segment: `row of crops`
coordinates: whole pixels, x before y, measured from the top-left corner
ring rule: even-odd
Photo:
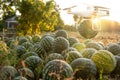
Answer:
[[[19,36],[15,39],[11,38],[7,39],[4,41],[0,41],[0,80],[41,80],[39,79],[46,80],[100,80],[110,80],[108,79],[119,80],[120,78],[120,42],[116,43],[112,43],[107,45],[103,45],[105,44],[101,42],[98,42],[88,39],[83,42],[81,42],[76,38],[72,36],[68,37],[68,33],[64,30],[59,30],[54,33],[48,34],[46,34],[42,36],[38,35],[28,36]]]

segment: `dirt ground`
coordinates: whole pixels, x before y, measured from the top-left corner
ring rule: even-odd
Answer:
[[[102,42],[106,45],[110,43],[118,43],[116,42],[120,41],[120,33],[116,32],[99,32],[95,38],[93,38],[91,39],[98,42]],[[82,37],[79,33],[80,32],[71,32],[69,31],[68,33],[69,37],[75,37],[79,39],[81,41],[79,42],[84,42],[86,39]]]

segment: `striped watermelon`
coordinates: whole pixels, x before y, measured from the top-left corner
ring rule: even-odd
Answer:
[[[20,56],[26,53],[26,48],[24,46],[20,45],[18,45],[15,49],[16,52],[18,57],[22,57]]]
[[[22,36],[18,37],[18,44],[20,45],[25,42],[29,41],[26,37]]]
[[[75,80],[81,79],[79,80],[83,79],[81,80],[86,80],[91,77],[96,75],[97,71],[96,66],[92,60],[91,59],[83,58],[77,58],[79,59],[74,59],[76,60],[72,61],[72,63],[70,64],[74,71],[74,74]]]
[[[111,76],[114,77],[120,76],[120,56],[115,56],[115,58],[117,62],[117,64],[115,68],[111,73]]]
[[[77,51],[77,49],[72,47],[68,47],[67,49],[62,52],[63,57],[66,53],[67,53],[71,51]]]
[[[66,62],[70,63],[74,60],[78,58],[82,58],[82,56],[80,52],[76,51],[71,51],[67,53],[66,53],[64,57],[65,57]]]
[[[56,53],[61,53],[68,48],[69,48],[69,43],[67,39],[63,37],[58,37],[54,40],[53,45],[53,51]]]
[[[19,75],[22,76],[26,77],[28,80],[34,80],[34,73],[32,72],[33,71],[28,68],[20,68],[19,70],[18,68]]]
[[[28,42],[23,42],[25,43],[20,44],[25,47],[27,51],[30,51],[32,49],[33,45],[32,43]]]
[[[40,42],[40,44],[44,49],[47,53],[48,52],[52,50],[52,46],[54,41],[54,38],[50,36],[46,35],[48,36],[43,37]]]
[[[70,65],[64,61],[63,60],[59,60],[55,59],[57,60],[53,60],[47,63],[44,68],[43,71],[43,80],[71,80],[72,74],[73,76],[73,71]]]
[[[83,22],[80,22],[82,23],[78,26],[78,30],[81,36],[87,39],[93,38],[97,35],[98,31],[96,31],[92,30],[92,25],[91,20],[83,20]]]
[[[32,69],[30,70],[34,70],[40,62],[42,66],[43,62],[43,61],[40,57],[36,56],[29,56],[31,57],[27,57],[24,61],[26,67]]]
[[[27,52],[21,56],[21,59],[24,60],[28,57],[31,56],[40,56],[36,53],[31,51],[32,52]]]
[[[83,43],[76,43],[72,45],[72,47],[77,49],[79,52],[83,49],[86,48],[85,44]]]
[[[52,60],[56,59],[63,60],[64,59],[62,55],[57,53],[52,53],[47,56],[49,57],[46,57],[45,61],[46,63]]]
[[[58,37],[63,37],[67,39],[68,38],[68,34],[66,30],[58,30],[55,34],[56,39]]]
[[[38,54],[40,58],[45,59],[45,58],[47,54],[43,47],[39,44],[34,44],[33,49],[30,51],[37,53]]]
[[[94,62],[96,65],[98,69],[98,72],[101,74],[106,74],[110,73],[115,69],[116,65],[116,60],[113,54],[110,52],[106,50],[100,50],[96,52],[95,53],[91,58]]]
[[[41,39],[40,35],[36,34],[32,37],[32,42],[35,43],[40,41]]]
[[[93,48],[86,48],[82,50],[81,53],[84,58],[86,58],[90,59],[92,56],[93,55],[94,55],[97,50]]]
[[[0,80],[13,80],[15,76],[16,77],[18,74],[18,72],[14,67],[10,66],[2,66],[4,67],[0,68]]]
[[[93,48],[97,50],[103,50],[105,48],[103,46],[96,42],[90,42],[86,44],[86,48]]]
[[[69,39],[68,37],[68,40],[70,44],[71,47],[74,43],[78,43],[80,41],[78,39],[74,37],[70,37]]]
[[[112,54],[116,55],[120,53],[120,45],[116,44],[117,43],[113,43],[108,45],[107,50],[111,52]]]

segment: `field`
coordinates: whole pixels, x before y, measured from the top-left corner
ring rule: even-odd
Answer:
[[[86,56],[92,55],[90,57],[94,56],[95,52],[102,50],[104,51],[99,55],[98,53],[99,57],[92,58],[85,57],[82,53],[82,49],[86,49],[88,48],[87,44],[83,43],[88,39],[83,38],[79,33],[78,31],[71,31],[59,30],[63,33],[59,33],[59,31],[52,32],[42,32],[41,35],[23,36],[22,37],[18,36],[17,38],[13,39],[7,38],[9,39],[4,42],[5,41],[0,41],[0,72],[4,70],[4,73],[0,74],[0,80],[11,80],[15,77],[16,79],[19,78],[23,77],[28,79],[29,80],[49,80],[48,78],[52,78],[50,80],[99,80],[97,79],[104,80],[118,80],[120,79],[119,72],[117,72],[118,76],[114,75],[115,76],[113,79],[108,77],[111,77],[113,69],[117,70],[120,70],[120,65],[116,63],[115,57],[113,57],[117,54],[113,55],[111,51],[111,53],[107,52],[106,54],[106,51],[108,51],[108,47],[105,46],[111,43],[118,43],[120,40],[120,33],[114,32],[99,32],[95,38],[92,38],[92,42],[101,42],[105,45],[102,46],[98,43],[95,45],[89,46],[91,47],[93,51],[91,54],[87,54]],[[72,43],[69,40],[70,37],[74,37],[78,39],[80,41],[75,43],[71,45],[68,45]],[[115,47],[113,50],[118,54],[119,54],[120,50],[120,47]],[[101,68],[98,67],[101,66],[105,71],[104,70],[101,74]],[[74,46],[73,45],[77,43],[79,43],[78,47]],[[80,65],[74,60],[76,60],[80,61]],[[70,47],[74,47],[73,52],[68,50],[72,50],[72,48]],[[108,72],[107,75],[104,75],[105,72]],[[81,66],[80,67],[73,69],[77,66]],[[96,62],[97,59],[97,62],[93,63],[94,59]],[[100,64],[99,65],[98,64],[96,68],[96,63]],[[114,67],[117,65],[117,69]],[[98,63],[101,62],[105,64]],[[120,59],[120,57],[117,58]],[[10,72],[13,71],[12,73]],[[18,74],[17,76],[15,75]],[[105,50],[105,54],[104,53]]]

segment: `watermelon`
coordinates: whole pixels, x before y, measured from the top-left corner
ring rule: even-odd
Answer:
[[[90,43],[86,44],[86,48],[93,48],[97,50],[103,50],[105,48],[103,46],[96,42],[88,42]]]
[[[100,50],[96,52],[95,53],[91,58],[93,60],[97,67],[98,68],[98,72],[101,74],[109,74],[110,73],[115,69],[116,65],[116,60],[113,54],[110,52],[106,50]]]
[[[87,39],[89,39],[93,38],[97,35],[98,31],[94,31],[92,28],[92,24],[91,20],[83,20],[78,27],[78,30],[81,36]]]
[[[68,37],[68,40],[70,44],[71,47],[74,43],[78,43],[80,41],[78,39],[74,37],[70,37],[69,39]]]
[[[120,56],[115,56],[115,58],[117,62],[115,69],[111,72],[111,76],[116,76],[114,77],[119,76],[120,76]]]
[[[28,80],[28,79],[22,76],[18,76],[13,79],[14,80]]]
[[[83,43],[76,43],[72,45],[72,47],[77,49],[79,52],[83,49],[86,48],[85,44]]]
[[[59,60],[55,59],[56,60],[49,61],[45,66],[43,70],[43,80],[71,80],[73,73],[73,71],[70,65],[64,61],[63,60]]]
[[[35,43],[40,41],[41,40],[41,36],[37,34],[35,34],[32,38],[32,42]]]
[[[13,80],[15,76],[16,77],[18,74],[18,72],[14,67],[10,66],[3,66],[0,70],[0,80]]]
[[[22,36],[18,37],[18,44],[20,45],[25,42],[29,41],[26,37]]]
[[[90,42],[92,42],[92,40],[90,39],[86,39],[83,43],[86,45]]]
[[[33,44],[29,42],[25,42],[21,44],[21,45],[25,47],[27,51],[30,51],[33,46]]]
[[[32,37],[30,35],[26,35],[25,37],[27,38],[30,43],[32,39]]]
[[[40,58],[45,59],[45,58],[47,55],[47,54],[43,47],[39,44],[34,44],[33,49],[30,51],[37,53],[38,54]]]
[[[34,70],[40,62],[40,64],[43,64],[43,61],[40,57],[36,56],[31,56],[27,57],[24,61],[26,67],[32,69],[30,70]]]
[[[22,57],[20,56],[26,53],[26,48],[24,46],[20,45],[18,45],[15,49],[16,52],[18,57]]]
[[[27,52],[21,56],[21,59],[24,60],[28,57],[31,56],[40,56],[36,53],[31,51],[29,52]]]
[[[57,53],[52,53],[48,55],[48,58],[47,56],[45,60],[46,62],[46,63],[52,60],[57,59],[63,60],[64,59],[62,55]]]
[[[53,51],[56,53],[61,53],[68,48],[69,48],[69,43],[67,39],[63,37],[58,37],[54,40],[53,45]]]
[[[67,39],[68,37],[68,32],[67,34],[66,30],[58,30],[55,34],[56,39],[58,37],[63,37]]]
[[[90,59],[92,56],[93,55],[94,55],[97,50],[93,48],[86,48],[82,50],[81,53],[84,58],[86,58]]]
[[[19,70],[18,68],[19,75],[26,77],[28,80],[34,80],[34,73],[32,72],[33,71],[28,68],[20,68]]]
[[[82,56],[80,52],[76,51],[71,51],[67,53],[66,53],[64,57],[65,57],[66,62],[70,63],[74,60],[78,58],[82,58]]]
[[[77,49],[72,47],[71,47],[67,48],[67,49],[63,51],[61,55],[63,56],[67,55],[65,54],[71,51],[77,51]]]
[[[77,58],[79,59],[75,59],[75,60],[70,63],[72,64],[70,64],[73,69],[74,73],[74,75],[73,75],[75,78],[75,80],[81,79],[86,80],[91,77],[96,75],[97,71],[96,65],[94,63],[91,59],[83,58]]]
[[[46,36],[42,38],[40,42],[40,44],[44,49],[47,53],[48,52],[52,50],[52,46],[51,48],[52,44],[53,46],[54,38],[50,36]]]
[[[107,50],[111,52],[112,54],[116,55],[120,53],[120,45],[116,44],[117,43],[113,43],[108,45]]]

